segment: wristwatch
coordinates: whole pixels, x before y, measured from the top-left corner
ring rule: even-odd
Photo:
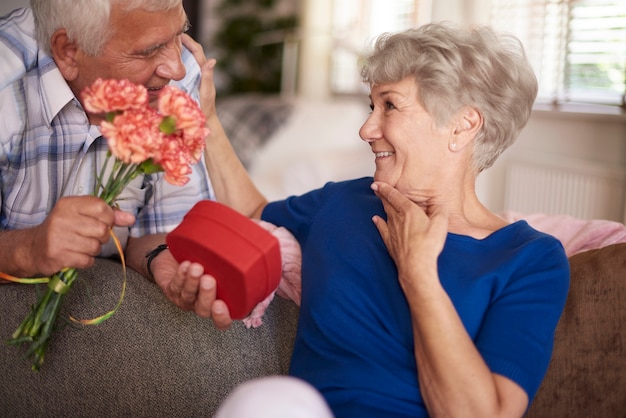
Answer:
[[[156,257],[163,251],[168,249],[168,245],[166,244],[161,244],[156,247],[146,254],[145,259],[146,257],[147,261],[146,265],[147,271],[151,279],[154,281],[154,278],[153,273],[151,268],[151,264],[155,257]]]

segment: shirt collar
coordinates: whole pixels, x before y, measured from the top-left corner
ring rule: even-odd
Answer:
[[[67,104],[76,99],[71,89],[61,74],[60,71],[50,56],[40,51],[39,64],[41,75],[40,81],[43,100],[44,110],[47,122],[51,123],[52,121]]]

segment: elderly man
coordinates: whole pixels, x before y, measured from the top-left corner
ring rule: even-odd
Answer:
[[[19,277],[48,276],[65,267],[84,268],[92,266],[95,257],[113,255],[116,251],[109,235],[111,226],[122,243],[128,265],[156,282],[168,297],[181,308],[208,318],[215,298],[215,282],[196,265],[178,264],[163,245],[165,235],[179,223],[186,212],[200,199],[213,199],[213,193],[204,162],[195,165],[189,181],[184,187],[166,184],[161,174],[139,176],[128,186],[119,198],[120,210],[114,209],[90,194],[108,148],[100,132],[97,118],[85,112],[80,93],[98,78],[126,79],[146,87],[152,103],[165,85],[174,84],[197,99],[200,67],[185,45],[194,43],[185,33],[188,22],[181,0],[94,0],[90,1],[32,0],[30,9],[17,9],[0,20],[0,229],[0,272]],[[184,289],[194,289],[194,298],[187,297]]]

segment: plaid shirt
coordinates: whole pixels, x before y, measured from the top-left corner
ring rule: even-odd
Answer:
[[[50,56],[38,48],[34,35],[34,22],[30,9],[19,9],[0,21],[0,228],[7,230],[26,228],[41,224],[62,196],[91,194],[94,190],[96,174],[103,163],[108,147],[97,126],[90,125],[87,116]],[[137,237],[142,235],[168,232],[178,225],[186,213],[199,199],[215,199],[203,160],[194,166],[190,181],[184,186],[172,186],[164,180],[162,174],[139,176],[121,194],[118,202],[121,209],[135,214],[138,221],[130,228],[116,228],[115,233],[124,246],[129,236]],[[192,55],[185,49],[182,58],[188,73],[182,81],[173,83],[197,99],[200,79],[200,69]],[[101,255],[106,256],[117,251],[110,241],[104,248]]]

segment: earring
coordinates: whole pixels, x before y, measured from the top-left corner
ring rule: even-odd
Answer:
[[[457,146],[457,144],[455,143],[451,143],[450,146],[453,151],[456,150]]]

